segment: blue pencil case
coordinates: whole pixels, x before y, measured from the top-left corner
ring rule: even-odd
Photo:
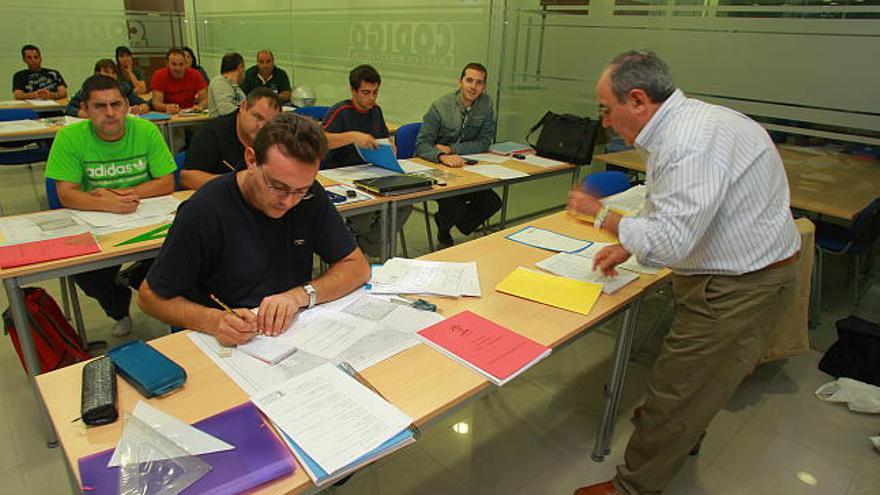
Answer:
[[[164,395],[183,386],[187,376],[185,370],[179,365],[143,341],[138,340],[117,347],[108,351],[107,355],[115,365],[119,374],[143,395],[148,398]]]

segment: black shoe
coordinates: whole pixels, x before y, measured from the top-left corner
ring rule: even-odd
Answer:
[[[437,226],[437,238],[439,246],[439,249],[444,249],[453,246],[454,242],[450,232],[454,223],[439,211],[435,215],[435,222]]]

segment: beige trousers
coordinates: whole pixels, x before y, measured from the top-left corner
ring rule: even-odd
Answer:
[[[749,374],[768,347],[768,342],[780,325],[782,309],[794,303],[795,265],[791,265],[735,276],[701,275],[673,275],[673,289],[676,307],[674,322],[652,371],[644,404],[635,423],[636,427],[625,451],[625,464],[617,467],[618,474],[614,481],[617,490],[632,495],[660,495],[682,466],[689,452],[716,414],[729,400],[745,376]]]

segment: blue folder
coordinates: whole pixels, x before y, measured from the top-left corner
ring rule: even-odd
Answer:
[[[375,149],[356,147],[361,157],[367,162],[389,170],[401,173],[406,173],[398,162],[390,145],[386,144],[381,144]]]

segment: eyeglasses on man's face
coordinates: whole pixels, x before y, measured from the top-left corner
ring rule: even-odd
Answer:
[[[269,192],[277,196],[282,199],[291,196],[296,199],[305,200],[311,199],[313,195],[310,191],[311,185],[305,188],[294,190],[291,189],[279,181],[272,178],[265,171],[264,167],[260,166],[262,176]]]

